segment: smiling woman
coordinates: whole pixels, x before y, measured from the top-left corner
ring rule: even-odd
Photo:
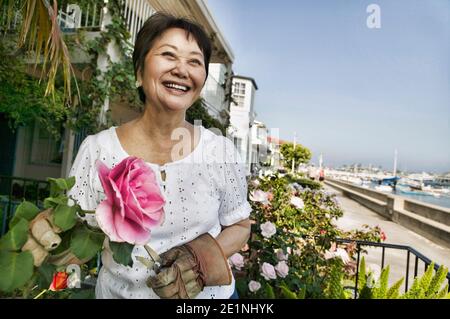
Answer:
[[[82,144],[71,171],[71,175],[76,177],[76,184],[70,194],[84,210],[95,210],[105,196],[95,162],[100,159],[108,168],[118,166],[125,158],[138,157],[153,170],[156,182],[164,199],[164,222],[152,230],[147,244],[161,255],[161,267],[153,277],[148,266],[136,261],[136,257],[148,255],[145,246],[135,245],[132,254],[134,263],[132,268],[115,263],[108,241],[102,253],[103,266],[100,271],[96,291],[97,298],[230,298],[235,290],[235,283],[227,259],[242,248],[248,239],[250,230],[249,216],[251,208],[247,200],[247,187],[245,169],[232,142],[200,126],[194,126],[186,121],[186,110],[197,101],[208,74],[208,66],[211,54],[211,45],[207,35],[200,26],[188,20],[157,12],[146,22],[138,34],[133,55],[134,68],[140,97],[145,106],[143,114],[138,118],[118,127],[112,127],[95,135],[88,136]],[[114,220],[115,227],[135,231],[146,234],[140,215],[122,216],[121,212],[130,208],[114,205],[106,213],[121,216],[123,220]],[[132,196],[126,196],[125,202],[134,203]],[[97,217],[90,221],[92,225],[101,220]],[[133,203],[135,211],[139,211],[139,206]],[[136,174],[130,168],[130,174]]]

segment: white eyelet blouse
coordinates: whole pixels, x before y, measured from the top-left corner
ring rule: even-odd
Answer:
[[[200,126],[200,140],[194,151],[184,158],[161,166],[153,163],[147,163],[155,172],[160,185],[160,189],[166,200],[164,222],[151,230],[151,238],[148,244],[160,254],[174,247],[186,243],[207,232],[216,238],[221,231],[221,226],[227,226],[248,218],[252,208],[247,201],[247,186],[244,166],[232,142],[223,136],[219,136]],[[94,210],[105,197],[94,163],[98,158],[111,168],[130,155],[122,148],[114,126],[97,134],[88,136],[81,145],[69,175],[76,177],[76,185],[68,192],[84,210]],[[107,240],[105,243],[102,256],[102,267],[99,274],[96,289],[96,298],[160,298],[145,284],[150,273],[142,263],[136,260],[136,256],[149,257],[143,246],[135,246],[132,255],[134,263],[132,267],[127,267],[114,262]],[[226,286],[207,286],[196,298],[229,298],[235,290],[234,277],[232,283]],[[94,215],[87,215],[88,223],[97,226]],[[164,182],[160,176],[163,170],[167,174]]]

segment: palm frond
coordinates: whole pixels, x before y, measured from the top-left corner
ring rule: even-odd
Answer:
[[[70,56],[57,20],[58,9],[56,0],[53,0],[52,6],[48,0],[26,0],[22,6],[22,21],[20,29],[18,47],[26,47],[29,53],[34,52],[35,56],[35,69],[38,64],[42,62],[41,81],[45,74],[47,80],[47,84],[45,94],[46,96],[54,93],[55,87],[55,81],[58,69],[61,67],[63,76],[65,96],[70,103],[71,99],[71,80],[73,76],[79,95],[78,86],[70,60]],[[14,2],[14,0],[7,0],[9,4]]]

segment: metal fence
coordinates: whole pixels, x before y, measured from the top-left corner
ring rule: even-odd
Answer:
[[[417,277],[420,269],[419,266],[423,266],[423,273],[432,262],[429,258],[428,258],[413,248],[405,245],[372,242],[368,241],[363,241],[344,239],[336,239],[338,243],[356,243],[357,259],[356,278],[358,278],[360,261],[361,261],[362,247],[377,247],[381,248],[381,256],[380,265],[382,270],[385,266],[386,260],[386,250],[388,249],[404,251],[406,254],[406,261],[404,270],[405,276],[404,287],[405,293],[408,289],[410,276],[413,270],[413,278]],[[351,287],[355,292],[354,297],[357,298],[358,284],[358,280],[355,280],[355,286]],[[450,271],[446,277],[450,287]],[[433,268],[437,271],[440,265],[435,263]],[[410,265],[412,260],[415,262],[412,270]]]
[[[49,196],[50,190],[49,182],[40,180],[7,176],[0,176],[0,236],[4,235],[7,231],[9,221],[13,216],[18,205],[24,200],[32,202],[42,209],[43,207],[43,202],[45,198]]]

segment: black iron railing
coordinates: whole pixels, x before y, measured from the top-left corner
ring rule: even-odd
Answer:
[[[0,232],[0,236],[4,235],[7,232],[9,220],[12,218],[17,207],[23,200],[26,200],[35,203],[39,208],[43,208],[43,202],[45,198],[49,196],[50,188],[49,182],[40,180],[7,176],[0,176]]]
[[[381,247],[381,269],[384,269],[385,263],[386,249],[390,249],[401,250],[406,251],[405,281],[405,293],[408,289],[408,285],[410,273],[410,263],[411,257],[414,258],[414,276],[413,278],[417,277],[419,269],[419,261],[423,263],[425,271],[429,265],[433,262],[428,258],[413,248],[405,245],[372,242],[368,241],[363,241],[344,239],[337,239],[336,241],[339,243],[355,243],[356,245],[357,257],[356,278],[358,278],[359,272],[359,268],[361,257],[361,247],[365,246],[370,247]],[[354,296],[357,297],[358,285],[358,280],[355,280],[355,286],[351,287],[355,292]],[[433,268],[438,271],[440,265],[435,263]],[[450,271],[446,277],[450,287]]]

